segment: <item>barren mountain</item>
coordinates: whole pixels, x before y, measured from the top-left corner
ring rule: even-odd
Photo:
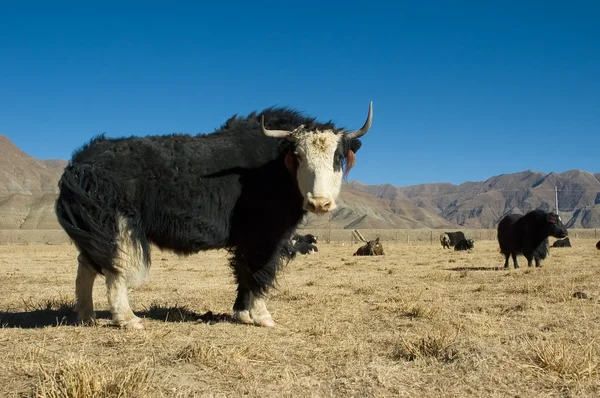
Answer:
[[[355,181],[349,184],[352,188],[373,194],[379,197],[396,197],[403,195],[418,206],[429,211],[453,224],[475,228],[494,228],[503,215],[512,212],[522,214],[537,208],[548,210],[555,210],[555,186],[558,194],[559,213],[568,227],[583,228],[600,227],[600,175],[578,170],[573,170],[558,174],[553,172],[548,174],[527,170],[519,173],[507,174],[492,177],[482,182],[468,182],[458,185],[443,183],[418,185],[392,188],[388,185],[366,185]]]
[[[380,229],[391,228],[411,229],[416,228],[454,228],[461,226],[476,228],[493,228],[502,216],[508,212],[523,213],[536,208],[554,209],[554,186],[558,187],[558,194],[560,214],[569,227],[600,227],[600,175],[577,170],[559,174],[553,173],[546,174],[530,171],[496,176],[482,182],[468,182],[458,185],[443,183],[397,187],[389,184],[379,185],[369,185],[354,181],[344,184],[337,208],[331,215],[323,216],[308,215],[301,226],[315,228],[323,228],[330,225],[334,228]],[[67,161],[58,159],[38,160],[28,155],[15,146],[7,137],[0,136],[0,229],[61,229],[54,214],[54,202],[58,193],[57,183]]]

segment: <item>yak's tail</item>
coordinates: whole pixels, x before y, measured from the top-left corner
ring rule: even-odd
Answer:
[[[59,183],[60,193],[55,205],[55,209],[58,221],[80,251],[88,263],[98,272],[108,271],[119,274],[120,270],[115,266],[114,261],[119,251],[117,209],[113,202],[120,197],[112,184],[106,182],[84,167],[69,165],[65,169]],[[147,243],[141,245],[144,261],[149,258],[149,248]]]

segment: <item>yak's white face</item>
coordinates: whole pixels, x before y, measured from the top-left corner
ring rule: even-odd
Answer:
[[[367,133],[371,125],[372,117],[372,102],[370,102],[367,120],[361,129],[347,133],[330,130],[307,131],[302,124],[292,131],[282,130],[267,130],[264,125],[264,115],[261,119],[261,128],[265,136],[279,138],[286,138],[293,142],[295,151],[286,155],[285,162],[289,170],[296,175],[298,187],[304,199],[303,208],[308,211],[318,214],[329,212],[337,208],[336,201],[340,193],[343,176],[342,162],[345,157],[347,164],[346,172],[354,165],[354,152],[349,149],[345,152],[349,140],[357,139]]]
[[[343,175],[340,153],[340,141],[345,137],[330,130],[300,134],[294,138],[296,145],[295,155],[297,162],[296,176],[299,189],[304,199],[303,208],[308,211],[319,214],[332,211],[337,207],[336,201],[340,193]]]

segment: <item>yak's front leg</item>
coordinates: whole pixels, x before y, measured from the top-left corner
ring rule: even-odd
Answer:
[[[236,255],[232,260],[232,265],[238,285],[238,293],[233,308],[233,317],[240,322],[250,324],[267,327],[273,327],[275,324],[270,313],[267,309],[264,296],[274,281],[277,266],[267,261],[254,260],[257,262],[245,260],[246,256],[240,256]]]
[[[238,280],[238,293],[233,308],[233,318],[240,322],[252,325],[253,321],[250,315],[250,307],[251,295],[250,291],[247,287],[240,284],[239,277]]]

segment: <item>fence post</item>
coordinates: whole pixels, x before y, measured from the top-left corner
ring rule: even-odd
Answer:
[[[407,244],[410,244],[410,239],[408,231],[407,234]]]
[[[430,234],[430,245],[434,244],[433,243],[433,232],[431,229]]]

